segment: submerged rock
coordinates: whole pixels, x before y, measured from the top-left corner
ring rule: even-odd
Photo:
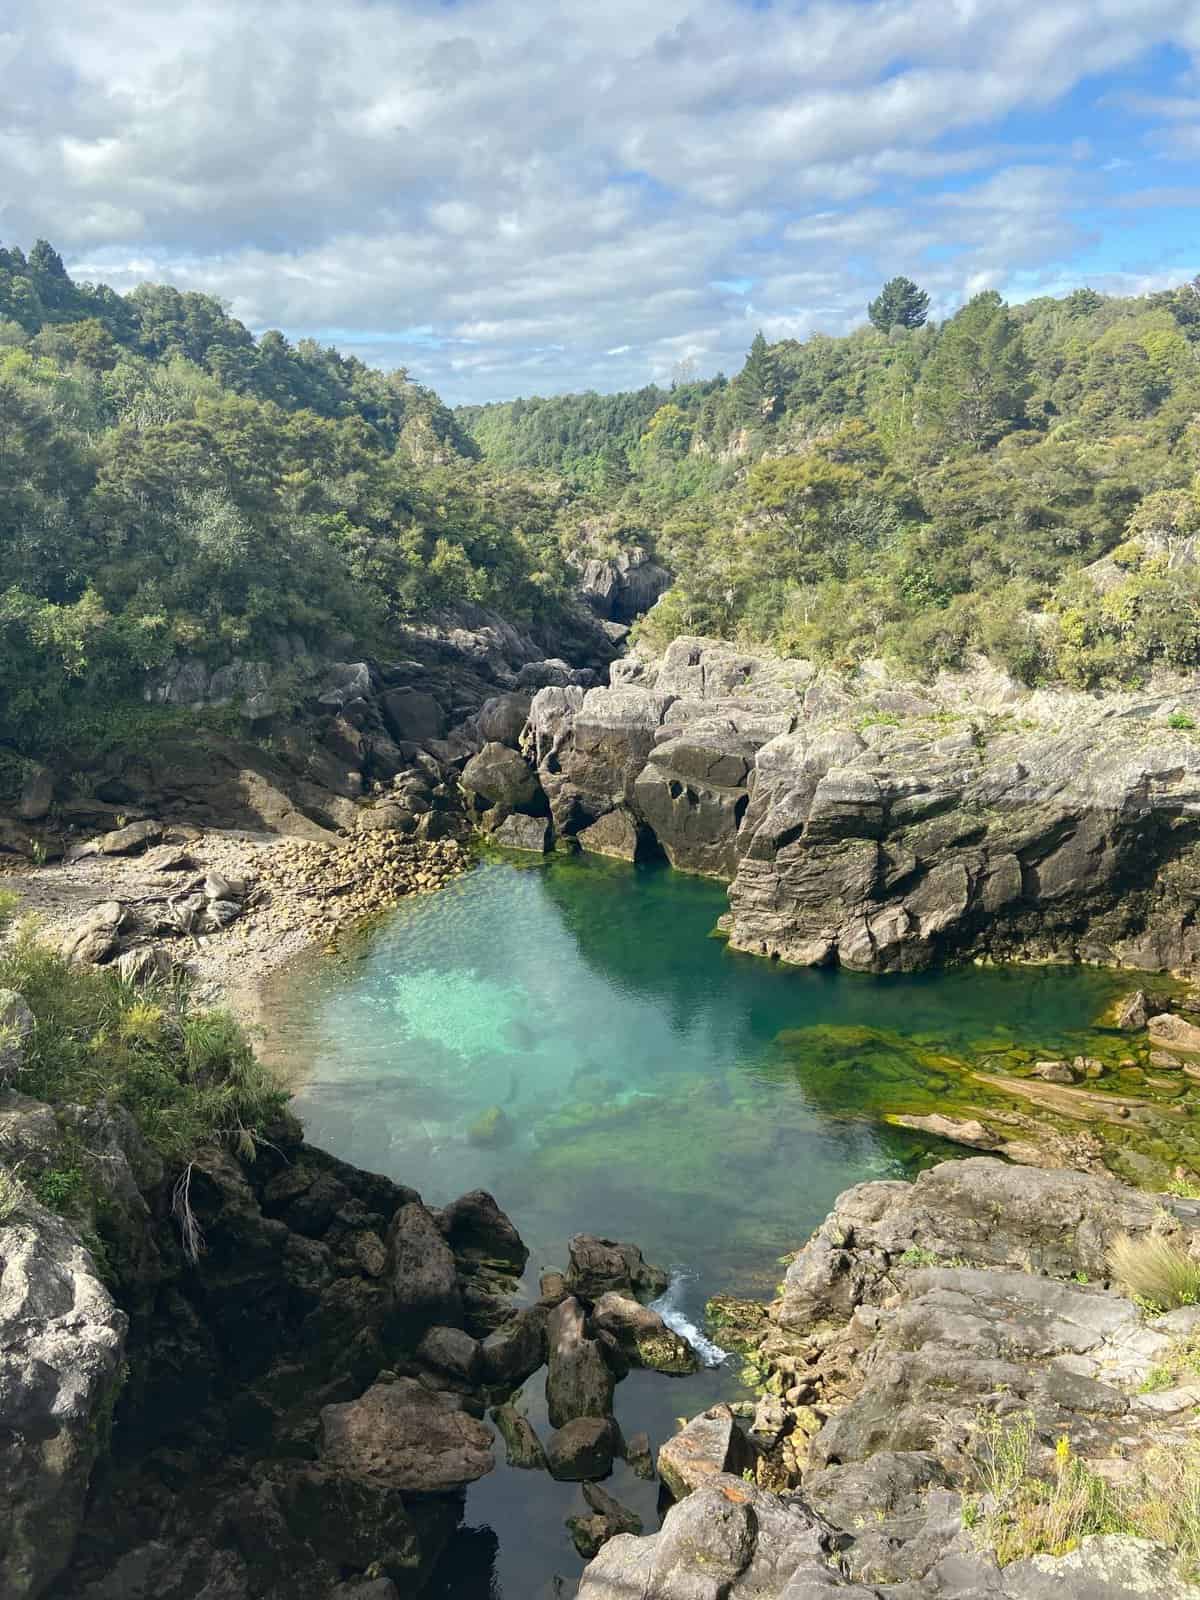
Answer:
[[[491,1415],[505,1443],[507,1464],[511,1467],[527,1470],[544,1470],[547,1466],[546,1454],[536,1432],[528,1419],[511,1405],[504,1405],[493,1411]]]

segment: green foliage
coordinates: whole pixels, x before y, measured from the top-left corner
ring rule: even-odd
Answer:
[[[870,322],[882,332],[889,333],[893,327],[914,329],[924,324],[928,314],[929,296],[910,279],[902,275],[890,279],[867,308]]]
[[[225,1012],[190,1012],[183,992],[167,988],[153,995],[122,982],[113,971],[75,968],[23,930],[0,954],[0,985],[18,990],[30,1006],[36,1021],[22,1076],[22,1090],[47,1102],[94,1104],[102,1099],[128,1107],[149,1143],[170,1163],[184,1163],[202,1144],[220,1138],[242,1145],[281,1110],[285,1098],[255,1056],[238,1023]],[[44,1203],[60,1208],[70,1204],[84,1176],[70,1163],[41,1177],[37,1192]]]

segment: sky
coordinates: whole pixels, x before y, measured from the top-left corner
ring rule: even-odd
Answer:
[[[380,0],[0,0],[0,242],[28,247],[41,235],[60,249],[73,276],[128,289],[147,279],[217,294],[246,325],[329,342],[378,366],[402,366],[453,404],[593,388],[606,391],[738,368],[757,328],[773,339],[848,331],[885,278],[905,272],[928,290],[939,318],[985,287],[1019,300],[1080,285],[1133,294],[1200,273],[1200,0],[1052,0],[1038,8],[1001,0],[689,0],[450,0],[430,4]]]

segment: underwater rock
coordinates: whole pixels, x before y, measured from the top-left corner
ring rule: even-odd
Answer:
[[[584,1481],[581,1491],[591,1513],[588,1517],[574,1516],[567,1519],[567,1524],[577,1551],[586,1558],[594,1557],[606,1542],[620,1534],[640,1535],[644,1529],[641,1518],[593,1482]]]
[[[580,1234],[572,1237],[569,1243],[569,1264],[566,1281],[573,1292],[593,1301],[610,1291],[652,1299],[666,1290],[670,1275],[646,1262],[639,1247],[605,1238]]]
[[[721,1404],[713,1407],[693,1419],[679,1432],[660,1447],[657,1464],[660,1478],[675,1500],[684,1498],[716,1474],[732,1473],[736,1476],[753,1467],[756,1455],[754,1447],[742,1431],[729,1406]]]
[[[624,1458],[637,1477],[652,1482],[656,1476],[652,1449],[648,1434],[640,1431],[629,1436],[626,1442]]]
[[[467,1131],[467,1139],[470,1144],[485,1148],[497,1147],[511,1143],[516,1133],[510,1119],[502,1107],[494,1104],[477,1116],[471,1123]]]
[[[618,1427],[613,1417],[585,1416],[569,1421],[552,1435],[546,1446],[547,1461],[552,1477],[565,1481],[584,1481],[604,1478],[611,1472],[614,1460],[620,1451],[621,1443]]]
[[[560,1428],[568,1422],[581,1417],[602,1417],[611,1413],[614,1388],[614,1376],[605,1359],[600,1343],[586,1336],[584,1311],[577,1299],[570,1298],[560,1303],[550,1314],[547,1325],[548,1369],[546,1383],[548,1414],[552,1426]]]
[[[701,1364],[696,1352],[687,1340],[668,1327],[659,1313],[621,1294],[610,1291],[596,1300],[590,1322],[595,1332],[612,1335],[621,1353],[630,1364],[668,1374],[688,1374],[698,1371]]]

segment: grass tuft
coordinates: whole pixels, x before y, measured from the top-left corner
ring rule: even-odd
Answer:
[[[1200,1265],[1178,1245],[1169,1240],[1153,1234],[1134,1239],[1123,1233],[1114,1240],[1109,1252],[1109,1267],[1114,1282],[1148,1311],[1159,1312],[1200,1303]]]

